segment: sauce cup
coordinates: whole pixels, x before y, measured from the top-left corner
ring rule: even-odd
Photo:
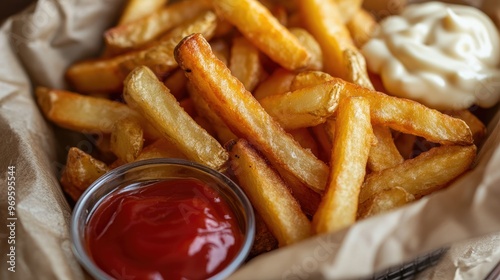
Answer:
[[[182,222],[178,223],[172,228],[168,226],[158,226],[158,221],[162,219],[169,223],[169,213],[178,211],[188,219],[197,213],[210,211],[198,211],[192,207],[201,207],[212,200],[229,211],[218,216],[227,218],[235,231],[241,233],[241,238],[235,238],[237,242],[233,242],[232,257],[222,262],[218,259],[220,266],[208,275],[210,279],[224,279],[236,270],[245,260],[251,248],[255,233],[255,219],[252,206],[242,190],[232,181],[221,173],[203,165],[180,159],[150,159],[124,165],[105,174],[93,183],[83,194],[75,206],[71,220],[71,235],[74,253],[80,263],[90,275],[97,279],[109,279],[127,277],[142,278],[134,274],[134,267],[124,265],[112,270],[101,262],[97,265],[96,260],[101,258],[105,261],[126,258],[143,254],[145,261],[139,265],[149,265],[156,262],[151,252],[162,252],[164,248],[183,248],[173,244],[161,244],[164,237],[173,235],[181,236]],[[192,199],[188,205],[183,204],[177,207],[152,209],[151,205],[156,205],[149,196],[146,201],[151,204],[133,205],[140,200],[140,196],[152,191],[159,202],[171,201],[171,198],[158,197],[163,190],[167,190],[167,186],[161,185],[176,182],[200,182],[204,188],[192,192]],[[188,251],[198,250],[205,245],[199,240],[211,240],[203,252],[213,252],[214,244],[227,243],[227,236],[197,236],[195,244],[191,244]],[[157,216],[146,221],[139,219],[142,223],[135,235],[130,235],[129,224],[123,227],[123,217],[134,219],[152,214]],[[113,228],[118,231],[126,228],[127,233],[113,237],[97,246],[93,245],[92,236],[102,238],[104,228],[107,233]],[[176,251],[180,258],[173,257],[174,262],[190,262],[186,267],[196,268],[196,260],[189,255],[183,258],[182,253]],[[206,220],[198,220],[198,224],[208,224],[208,231],[226,222],[218,223],[211,219],[213,212],[210,212]],[[122,240],[120,244],[110,247],[125,253],[115,256],[109,252],[116,252],[105,246]],[[143,237],[142,226],[145,226],[144,235],[152,234],[148,240],[133,241],[133,237]],[[175,267],[177,274],[182,272],[183,263]],[[157,246],[151,246],[150,240],[160,240]],[[100,229],[98,235],[92,233],[97,224]],[[163,233],[155,231],[159,228],[172,231]],[[207,229],[197,229],[197,232],[207,232]],[[182,195],[186,196],[189,191],[184,191]],[[208,197],[202,195],[204,189]],[[153,210],[144,212],[143,208]],[[151,224],[153,230],[147,231]],[[186,220],[186,224],[194,225]],[[177,221],[182,220],[179,215]],[[214,267],[213,263],[208,265]],[[183,190],[178,188],[173,190]]]

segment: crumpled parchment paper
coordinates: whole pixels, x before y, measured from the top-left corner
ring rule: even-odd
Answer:
[[[37,85],[59,88],[66,87],[63,77],[66,67],[78,59],[95,56],[101,48],[103,31],[114,23],[120,11],[123,0],[40,0],[26,11],[9,19],[0,29],[0,136],[0,220],[7,225],[15,221],[15,272],[8,271],[11,230],[6,226],[0,226],[1,256],[0,279],[84,279],[85,275],[72,254],[68,230],[71,210],[58,184],[58,173],[62,167],[63,157],[69,147],[63,130],[54,128],[44,120],[33,98],[33,87]],[[491,234],[500,231],[500,116],[498,112],[489,125],[489,137],[479,153],[475,169],[456,182],[452,187],[429,196],[398,210],[362,221],[338,233],[315,237],[295,245],[279,249],[255,258],[235,273],[230,279],[343,279],[369,277],[373,273],[459,241],[490,234],[486,237],[453,245],[440,265],[455,273],[470,272],[481,263],[494,262],[500,252],[489,247],[494,245],[498,249],[499,234]],[[9,166],[15,166],[15,213],[7,212],[7,173]],[[438,279],[440,271],[431,270],[419,276],[423,279]],[[87,146],[85,139],[72,144]]]

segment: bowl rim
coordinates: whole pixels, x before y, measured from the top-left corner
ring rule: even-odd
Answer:
[[[227,187],[227,191],[232,191],[241,207],[241,210],[246,218],[243,243],[237,254],[229,264],[216,274],[209,278],[211,280],[224,279],[228,277],[241,266],[249,254],[254,241],[255,231],[255,216],[253,208],[248,198],[241,188],[231,179],[221,172],[202,164],[188,160],[175,158],[155,158],[137,161],[125,164],[109,171],[104,174],[92,183],[82,194],[74,206],[70,221],[70,238],[72,251],[78,261],[93,278],[103,280],[111,279],[108,274],[98,267],[90,257],[82,241],[84,233],[80,231],[80,225],[81,221],[87,222],[93,213],[89,213],[89,209],[84,208],[88,201],[97,190],[106,185],[107,182],[113,179],[137,168],[150,165],[172,165],[189,167],[210,175],[216,178],[220,181]],[[103,198],[116,191],[117,186],[104,193],[98,200],[93,207],[92,212],[102,203]],[[80,219],[83,214],[88,216],[86,220]],[[236,211],[233,207],[229,206],[232,211]]]

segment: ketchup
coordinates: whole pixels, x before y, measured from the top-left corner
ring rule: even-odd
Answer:
[[[111,194],[101,203],[91,217],[86,230],[86,239],[88,248],[95,263],[110,276],[117,279],[206,279],[216,274],[226,267],[237,255],[243,243],[243,234],[230,208],[224,199],[213,189],[197,179],[183,178],[156,182],[148,185],[124,190]]]

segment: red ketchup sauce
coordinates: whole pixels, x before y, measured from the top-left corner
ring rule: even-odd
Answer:
[[[243,234],[229,205],[216,191],[199,180],[187,178],[161,181],[139,188],[113,193],[102,202],[91,217],[86,230],[86,241],[91,256],[97,266],[114,278],[121,279],[167,279],[204,279],[215,275],[227,266],[237,254],[243,244]]]

